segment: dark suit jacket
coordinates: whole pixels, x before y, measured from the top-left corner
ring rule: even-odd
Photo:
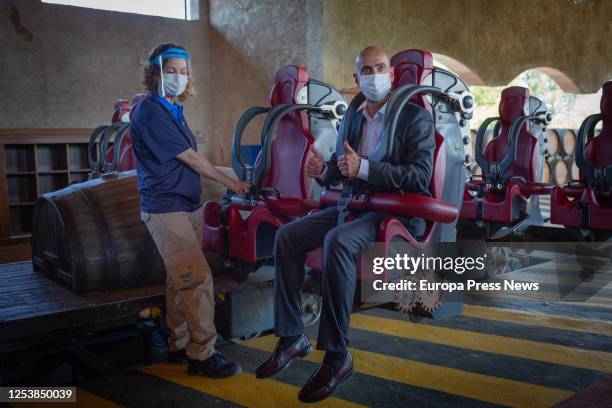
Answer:
[[[412,103],[408,103],[398,121],[394,138],[393,150],[390,158],[385,162],[369,161],[368,181],[358,179],[354,180],[352,193],[359,194],[371,192],[395,192],[399,193],[410,192],[430,196],[429,187],[433,170],[433,158],[435,147],[435,130],[432,115],[425,109]],[[361,138],[362,130],[365,120],[361,111],[356,114],[349,130],[348,142],[356,151]],[[327,170],[322,184],[329,186],[340,181],[342,177],[337,165],[337,158],[335,154],[327,163]],[[412,234],[417,237],[421,236],[425,229],[425,221],[420,218],[398,217]]]

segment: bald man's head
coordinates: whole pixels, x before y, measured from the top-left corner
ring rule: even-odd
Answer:
[[[378,102],[381,95],[387,96],[394,78],[394,73],[390,65],[390,60],[384,48],[377,46],[368,46],[361,51],[356,57],[354,78],[356,83],[369,101]],[[374,90],[373,86],[380,88]],[[376,74],[376,78],[370,77]],[[368,77],[363,79],[362,85],[362,77]]]
[[[357,56],[355,62],[355,73],[365,75],[378,73],[389,72],[390,64],[389,58],[384,48],[377,46],[368,46],[361,51]]]

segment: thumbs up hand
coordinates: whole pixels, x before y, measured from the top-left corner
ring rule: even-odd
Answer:
[[[315,178],[321,175],[321,173],[323,170],[325,161],[321,153],[317,150],[313,144],[311,148],[312,155],[306,164],[305,169],[306,174],[310,177]]]
[[[355,178],[358,173],[360,167],[361,161],[360,157],[352,148],[349,143],[345,139],[344,144],[345,154],[341,156],[338,160],[338,167],[340,171],[343,176],[350,179]]]

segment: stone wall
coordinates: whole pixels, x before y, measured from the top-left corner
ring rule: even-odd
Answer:
[[[202,150],[218,164],[230,164],[230,148],[233,128],[241,113],[252,105],[266,105],[274,73],[281,65],[292,64],[305,66],[313,78],[324,80],[339,88],[353,88],[354,57],[359,50],[369,44],[384,45],[390,53],[409,48],[429,49],[471,84],[504,85],[527,68],[541,68],[554,77],[566,91],[595,92],[612,73],[612,0],[468,0],[378,0],[200,0],[200,21],[188,21],[46,4],[36,0],[0,0],[0,92],[4,102],[0,114],[0,128],[93,127],[109,120],[114,99],[128,97],[140,90],[140,61],[157,42],[176,41],[192,51],[198,96],[186,104],[186,112],[193,129],[206,140]],[[257,143],[259,134],[253,127],[246,136],[246,143]],[[10,16],[13,5],[17,8],[21,19],[16,26]]]
[[[376,1],[356,0],[323,1],[325,35],[324,52],[324,79],[341,87],[353,87],[352,76],[355,54],[366,45],[375,44],[385,46],[390,53],[409,48],[420,48],[444,55],[461,63],[472,71],[472,83],[483,83],[489,85],[505,85],[526,69],[544,67],[566,91],[595,92],[605,80],[612,78],[612,0],[469,0],[465,1],[443,0],[380,0]]]
[[[199,21],[189,21],[43,3],[39,0],[0,0],[0,94],[2,98],[0,113],[0,128],[91,128],[110,121],[114,101],[119,98],[129,98],[141,90],[141,62],[155,45],[162,42],[177,42],[192,51],[197,97],[186,104],[186,113],[192,128],[200,137],[211,134],[210,105],[209,36],[207,2],[202,2]],[[13,6],[17,9],[19,17],[18,25],[12,18]]]
[[[229,163],[231,159],[231,142],[233,129],[241,113],[251,106],[258,105],[269,105],[268,98],[274,75],[278,68],[284,65],[300,65],[307,68],[311,77],[321,80],[323,67],[322,54],[323,43],[322,6],[320,0],[289,0],[285,1],[263,0],[210,0],[211,75],[212,81],[211,85],[212,99],[211,111],[214,136],[214,160],[219,163]],[[253,126],[248,129],[244,139],[246,143],[258,143],[259,135]]]

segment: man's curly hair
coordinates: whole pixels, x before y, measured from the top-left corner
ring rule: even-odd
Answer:
[[[185,49],[184,47],[170,43],[164,43],[156,46],[150,53],[147,60],[149,61],[143,70],[143,78],[142,82],[147,92],[152,95],[158,95],[158,82],[160,78],[160,69],[159,65],[150,63],[150,61],[158,58],[160,54],[171,48]],[[195,95],[195,90],[193,84],[193,78],[191,70],[188,73],[188,83],[184,92],[178,96],[178,100],[182,102],[190,97]],[[162,65],[166,63],[167,59],[162,59]]]

